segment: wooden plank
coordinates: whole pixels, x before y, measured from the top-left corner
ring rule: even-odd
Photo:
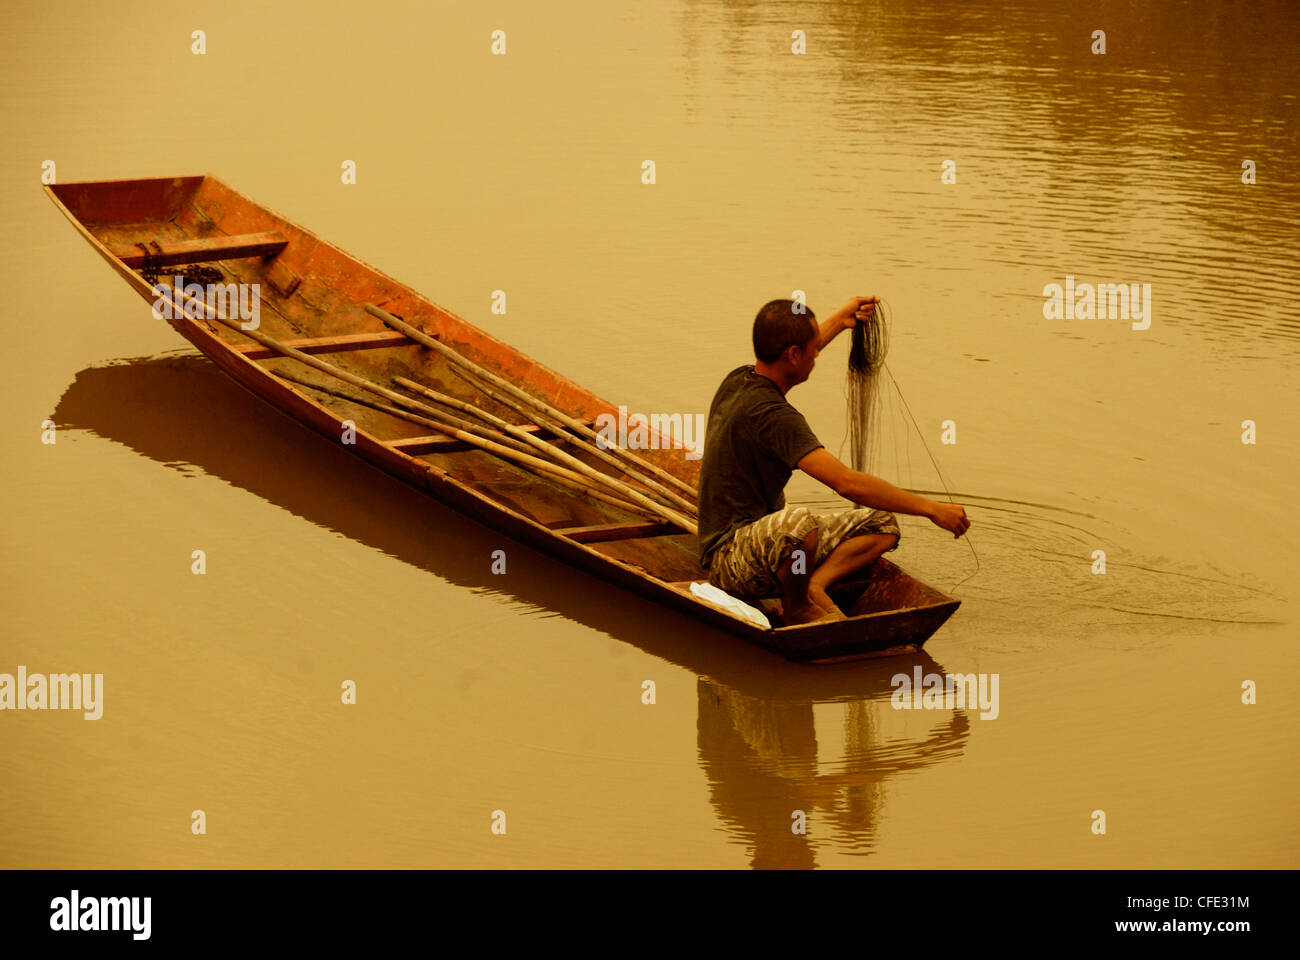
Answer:
[[[422,436],[386,441],[386,445],[407,454],[416,455],[427,453],[457,452],[476,448],[461,440],[443,435]],[[532,423],[517,424],[519,429],[531,433],[537,433],[543,429]],[[557,439],[548,431],[541,435],[550,442],[557,442]],[[589,420],[588,425],[594,422]]]
[[[147,220],[172,221],[190,201],[204,180],[202,176],[94,181],[51,185],[47,188],[83,225],[136,223]]]
[[[682,533],[681,529],[674,524],[663,522],[607,524],[554,529],[555,533],[580,543],[590,543],[643,538],[676,534]]]
[[[267,282],[281,297],[289,298],[301,283],[301,278],[284,264],[283,259],[275,259],[265,272],[265,278]]]
[[[138,245],[112,247],[110,252],[129,267],[138,268],[149,262],[158,266],[169,266],[190,263],[275,255],[287,246],[287,239],[277,231],[229,236],[220,236],[180,241],[169,240],[147,241],[150,249],[149,255]]]
[[[406,438],[386,442],[388,446],[408,454],[414,455],[437,452],[456,452],[478,448],[460,439],[444,435],[432,435]],[[519,429],[529,432],[535,432],[541,429],[534,424],[520,424]]]
[[[329,337],[283,340],[284,344],[310,354],[318,354],[411,345],[416,343],[405,335],[394,331],[378,331],[373,333],[352,334]],[[252,360],[261,360],[281,356],[276,351],[255,343],[231,344],[233,350]]]
[[[414,437],[396,441],[391,441],[386,445],[411,455],[417,455],[429,453],[437,453],[458,452],[472,449],[476,449],[466,442],[450,436],[435,435],[435,436]]]

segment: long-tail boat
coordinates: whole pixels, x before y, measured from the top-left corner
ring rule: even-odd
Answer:
[[[633,452],[593,441],[602,414],[617,418],[619,408],[319,237],[208,176],[48,184],[44,190],[95,250],[182,336],[235,381],[283,412],[403,481],[541,552],[794,661],[824,663],[915,651],[952,615],[960,603],[880,557],[864,576],[829,592],[847,618],[784,626],[778,597],[744,598],[767,617],[769,626],[699,598],[689,587],[708,580],[697,559],[694,503],[700,465],[676,439],[650,434],[652,442]],[[239,294],[255,290],[257,309],[250,314],[232,309]]]

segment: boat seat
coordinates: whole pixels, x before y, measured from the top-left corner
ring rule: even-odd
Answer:
[[[393,331],[377,331],[379,332],[283,340],[281,344],[311,355],[373,349],[382,349],[397,346],[416,345],[415,341],[402,333]],[[281,356],[279,352],[256,342],[231,344],[232,349],[252,360],[277,359]]]
[[[287,239],[277,231],[230,236],[224,235],[188,240],[150,240],[131,245],[121,245],[110,248],[111,253],[129,267],[136,268],[147,266],[169,266],[191,263],[276,255],[287,246]]]

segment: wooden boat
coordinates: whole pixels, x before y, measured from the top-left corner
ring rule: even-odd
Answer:
[[[692,595],[689,584],[708,579],[697,559],[697,537],[686,529],[583,494],[453,436],[380,409],[360,396],[323,392],[340,384],[318,374],[233,326],[176,310],[167,322],[222,370],[263,400],[386,471],[511,537],[608,581],[795,661],[823,663],[917,650],[954,613],[960,602],[912,577],[884,557],[873,565],[869,578],[839,585],[832,593],[848,620],[783,626],[777,598],[755,599],[774,625],[766,629]],[[388,385],[401,376],[519,423],[511,407],[488,399],[439,351],[424,345],[430,338],[580,422],[591,425],[601,413],[617,416],[618,408],[283,217],[245,198],[213,175],[171,178],[70,183],[44,187],[49,196],[99,254],[151,305],[158,300],[149,274],[184,275],[201,265],[218,283],[259,284],[261,334],[360,378]],[[637,455],[693,489],[700,465],[678,448],[637,450]],[[569,454],[605,474],[620,477],[620,471],[574,445]],[[402,333],[379,318],[385,312],[405,319],[416,330]],[[354,440],[344,443],[348,424],[354,425]]]

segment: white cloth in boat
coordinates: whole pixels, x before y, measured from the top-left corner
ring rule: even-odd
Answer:
[[[697,582],[689,584],[692,594],[710,604],[738,615],[764,629],[771,629],[771,624],[765,614],[756,608],[730,595],[709,583]]]

